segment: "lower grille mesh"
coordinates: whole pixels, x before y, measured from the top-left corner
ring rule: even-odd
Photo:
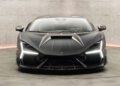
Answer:
[[[73,57],[75,58],[71,57],[52,57],[54,56],[50,57],[47,56],[46,59],[48,59],[46,62],[41,68],[47,69],[50,70],[48,69],[53,70],[75,70],[79,68],[83,68],[83,66],[75,59],[79,57]],[[80,56],[79,58],[81,59]]]

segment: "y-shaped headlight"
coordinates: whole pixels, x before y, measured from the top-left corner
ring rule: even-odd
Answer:
[[[25,45],[29,45],[28,44],[24,42],[20,42],[21,51],[20,58],[21,59],[23,59],[23,57],[25,54],[30,55],[38,55],[40,53],[36,52],[38,51],[32,50],[32,48],[27,48],[29,47]],[[30,44],[29,46],[31,47]]]
[[[98,42],[97,43],[97,47],[88,51],[85,52],[86,55],[93,54],[94,54],[98,53],[102,59],[104,57],[103,50],[102,52],[103,46],[103,40],[102,40]]]

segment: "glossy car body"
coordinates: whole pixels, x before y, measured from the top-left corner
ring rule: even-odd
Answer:
[[[105,65],[107,61],[106,54],[106,44],[105,37],[102,31],[103,30],[107,29],[106,28],[105,26],[100,26],[98,29],[100,30],[95,29],[94,25],[86,19],[85,18],[75,17],[54,17],[50,18],[40,18],[33,20],[35,21],[30,22],[26,28],[21,27],[23,26],[19,26],[15,29],[18,31],[20,31],[17,41],[17,64],[20,69],[24,68],[29,69],[51,70],[72,70],[87,69],[100,68],[104,68]]]

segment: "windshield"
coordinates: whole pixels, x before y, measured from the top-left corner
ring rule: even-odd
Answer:
[[[80,18],[45,18],[47,19],[42,18],[44,19],[39,19],[35,20],[32,24],[28,26],[27,31],[29,31],[33,32],[31,31],[35,32],[33,31],[38,32],[60,32],[64,31],[71,32],[69,31],[78,32],[89,32],[93,31],[93,29],[87,20]]]

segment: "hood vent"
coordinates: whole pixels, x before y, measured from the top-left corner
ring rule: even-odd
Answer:
[[[72,36],[51,36],[51,39],[72,39]]]

